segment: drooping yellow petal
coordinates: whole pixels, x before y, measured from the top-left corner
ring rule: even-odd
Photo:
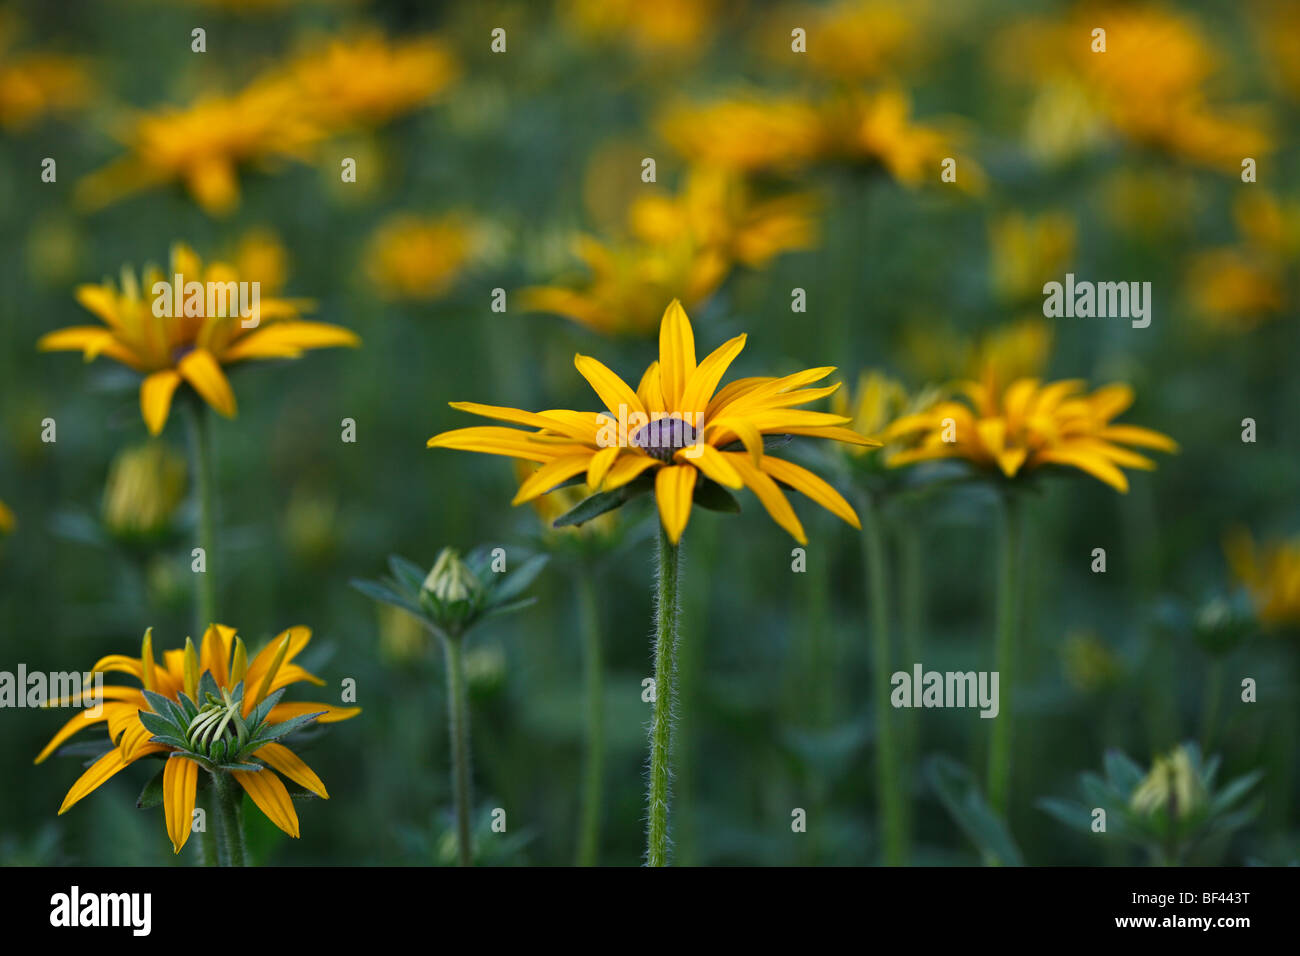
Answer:
[[[861,529],[860,520],[852,507],[835,488],[814,473],[794,463],[765,455],[761,464],[762,470],[777,480],[795,489],[854,527]]]
[[[582,446],[573,443],[559,444],[544,441],[537,433],[524,432],[517,429],[488,426],[481,426],[448,431],[432,437],[427,441],[427,447],[444,447],[467,451],[499,455],[542,463],[551,461],[566,454],[572,454],[582,450]]]
[[[739,488],[744,486],[740,476],[723,455],[713,446],[702,442],[677,452],[677,459],[683,463],[693,464],[710,479],[729,488]]]
[[[575,356],[575,366],[592,387],[606,407],[618,419],[621,407],[624,420],[633,411],[649,418],[645,408],[635,392],[616,374],[598,360],[591,357],[579,354]]]
[[[647,470],[661,464],[659,460],[645,454],[627,454],[618,457],[606,475],[604,481],[603,490],[608,491],[613,490],[630,482]]]
[[[304,350],[337,347],[358,347],[361,343],[359,337],[349,329],[326,323],[306,321],[282,321],[268,324],[237,339],[221,353],[221,360],[228,363],[252,359],[273,358],[297,358]]]
[[[593,458],[591,452],[557,459],[544,465],[531,475],[520,487],[512,502],[513,506],[524,503],[550,491],[560,484],[576,475],[588,470]],[[605,449],[617,454],[619,448]]]
[[[231,771],[232,775],[250,796],[258,807],[277,827],[293,838],[299,838],[299,822],[288,791],[272,770],[265,769],[260,771]]]
[[[656,475],[655,492],[659,511],[664,530],[672,544],[677,544],[689,520],[697,471],[692,465],[670,465],[660,469]]]
[[[228,381],[217,360],[207,349],[197,348],[181,358],[177,368],[181,375],[210,406],[220,414],[228,418],[234,418],[237,413],[236,401]]]
[[[183,379],[175,369],[165,369],[152,373],[143,380],[140,387],[140,402],[143,419],[150,434],[155,436],[161,433],[168,418],[174,392]]]
[[[1120,424],[1114,424],[1101,429],[1095,434],[1098,438],[1130,445],[1174,453],[1179,450],[1178,444],[1171,438],[1157,431],[1139,426]]]
[[[103,707],[98,715],[90,716],[90,711],[81,711],[68,720],[40,752],[34,760],[34,764],[40,764],[66,740],[87,727],[97,723],[107,721],[109,714],[108,707]]]
[[[343,707],[311,702],[292,702],[278,704],[272,708],[267,717],[267,723],[277,723],[308,714],[322,714],[315,719],[317,723],[331,723],[349,719],[361,713],[362,707]]]
[[[117,773],[134,761],[124,759],[122,750],[114,748],[103,755],[90,766],[74,784],[65,797],[58,814],[63,814],[83,798],[88,795]],[[165,750],[162,745],[150,744],[136,752],[135,759]]]
[[[743,444],[757,466],[762,459],[764,447],[763,438],[758,428],[750,419],[740,416],[728,416],[709,423],[706,427],[706,434],[713,444],[729,444],[728,435],[733,433]]]
[[[1097,454],[1065,448],[1057,448],[1038,452],[1035,456],[1035,464],[1058,464],[1077,468],[1093,476],[1122,493],[1128,493],[1128,480],[1122,471],[1105,458]]]
[[[674,299],[667,307],[661,321],[659,341],[660,346],[659,371],[663,396],[667,410],[683,411],[681,404],[686,385],[696,369],[696,359],[693,332],[688,318],[679,300]]]
[[[616,446],[611,446],[602,449],[590,457],[586,478],[588,487],[593,491],[599,490],[601,483],[622,450]]]
[[[272,742],[264,745],[255,752],[255,756],[283,775],[316,794],[324,799],[330,799],[325,787],[318,776],[290,749],[278,743]]]
[[[191,831],[196,798],[199,765],[186,757],[172,757],[166,761],[163,777],[163,798],[166,830],[177,855],[187,841]]]
[[[487,405],[469,402],[450,402],[450,407],[459,410],[486,417],[551,431],[571,437],[578,441],[590,441],[594,434],[594,428],[588,427],[586,423],[578,424],[562,418],[550,417],[544,413],[535,413],[513,408]]]
[[[747,454],[736,452],[723,453],[736,469],[747,486],[754,492],[773,519],[801,544],[807,545],[806,535],[788,500],[772,478],[755,466]]]

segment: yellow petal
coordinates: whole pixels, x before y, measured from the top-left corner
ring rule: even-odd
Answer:
[[[271,769],[266,769],[261,771],[231,771],[232,775],[250,796],[258,807],[275,825],[294,839],[299,837],[299,822],[289,794],[283,784]]]
[[[182,757],[172,757],[166,761],[163,777],[163,800],[167,833],[177,855],[186,843],[191,832],[193,813],[195,806],[199,765],[190,759]]]
[[[746,341],[746,335],[742,334],[730,340],[717,348],[699,364],[688,380],[680,406],[676,410],[688,413],[693,412],[704,412],[726,370],[742,350]]]
[[[1075,467],[1093,476],[1122,493],[1128,493],[1128,482],[1123,472],[1109,461],[1100,455],[1066,449],[1050,449],[1036,454],[1034,458],[1034,465],[1049,463]]]
[[[588,486],[593,492],[599,489],[602,481],[621,452],[620,447],[612,446],[603,449],[591,456],[587,471],[586,481]]]
[[[659,460],[645,454],[627,454],[617,458],[613,465],[605,476],[603,490],[608,491],[613,490],[630,482],[639,476],[645,471],[660,464]]]
[[[323,783],[310,767],[288,748],[275,742],[264,744],[254,755],[283,775],[326,800],[330,798]]]
[[[649,413],[661,412],[666,411],[663,395],[658,361],[652,363],[643,375],[637,389],[637,394],[643,405]]]
[[[473,414],[567,435],[578,441],[592,441],[595,433],[594,422],[589,427],[585,422],[580,424],[573,421],[509,407],[492,406],[469,402],[450,402],[450,407]]]
[[[801,544],[807,545],[807,539],[804,531],[788,500],[770,476],[754,466],[748,455],[741,453],[732,452],[724,454],[740,474],[743,481],[756,495],[774,520]]]
[[[710,479],[730,488],[739,488],[744,486],[740,476],[723,455],[712,445],[702,443],[677,452],[678,459],[683,463],[693,464]]]
[[[734,433],[747,450],[757,467],[762,458],[764,446],[762,436],[758,428],[751,420],[739,416],[723,417],[706,425],[706,435],[712,436],[713,441],[723,444],[730,444],[726,439],[729,433]]]
[[[1101,429],[1096,433],[1096,437],[1115,442],[1169,452],[1177,452],[1180,448],[1174,440],[1159,432],[1139,426],[1116,424]]]
[[[114,748],[103,755],[90,766],[74,784],[65,797],[59,811],[60,816],[126,766],[120,749]]]
[[[197,348],[183,356],[178,365],[179,372],[195,390],[212,408],[225,417],[232,418],[237,414],[236,401],[228,381],[215,357],[207,349]]]
[[[625,419],[633,410],[649,418],[645,408],[635,392],[617,375],[596,359],[578,354],[575,358],[575,366],[592,387],[611,413],[617,418],[620,414],[620,405]]]
[[[593,458],[591,452],[557,459],[544,465],[531,475],[522,485],[512,501],[513,505],[521,504],[546,493],[570,478],[588,470]],[[605,449],[617,454],[619,448]]]
[[[697,473],[695,467],[688,465],[670,465],[660,469],[656,475],[655,490],[658,507],[663,527],[669,539],[674,545],[678,543],[689,519]]]
[[[812,472],[794,463],[769,456],[765,456],[762,463],[762,470],[777,480],[784,483],[797,490],[829,511],[856,528],[861,528],[860,522],[854,510],[841,494],[828,483]]]
[[[359,347],[361,339],[353,332],[345,328],[325,323],[302,321],[285,321],[266,325],[239,338],[222,352],[222,360],[228,363],[250,359],[273,358],[296,358],[303,350],[335,347]]]
[[[329,723],[342,721],[357,716],[363,710],[359,707],[339,707],[315,702],[294,702],[277,704],[268,714],[267,723],[279,723],[302,715],[321,713],[316,719],[316,723]]]
[[[681,403],[687,382],[696,370],[696,360],[693,333],[689,320],[679,300],[674,299],[667,308],[662,318],[659,339],[660,345],[659,366],[662,391],[667,410],[682,411]]]
[[[181,376],[175,369],[166,369],[151,374],[142,381],[140,389],[140,402],[143,419],[150,434],[155,436],[161,433],[167,421],[174,392],[182,380]]]
[[[39,765],[66,740],[92,724],[107,721],[109,712],[105,706],[98,716],[90,716],[90,711],[81,711],[68,720],[65,724],[35,758],[34,763]]]

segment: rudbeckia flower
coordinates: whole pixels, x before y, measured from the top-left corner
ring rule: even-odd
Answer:
[[[92,724],[106,723],[113,747],[93,763],[69,790],[59,811],[60,815],[126,767],[143,758],[156,755],[166,758],[162,784],[167,832],[177,854],[189,838],[200,769],[230,774],[274,824],[292,837],[299,837],[299,822],[287,789],[273,770],[325,799],[329,796],[319,777],[291,750],[274,740],[310,721],[335,722],[355,717],[361,710],[316,703],[279,703],[284,688],[297,682],[325,683],[293,662],[312,637],[309,629],[297,626],[282,633],[251,660],[234,628],[213,624],[205,634],[198,652],[189,639],[184,649],[166,650],[160,663],[154,660],[151,631],[146,631],[140,656],[108,655],[96,663],[90,673],[124,672],[140,680],[141,687],[105,685],[98,708],[78,712],[49,742],[35,760],[38,765],[67,740]],[[158,733],[159,720],[186,723],[184,738]],[[57,700],[56,705],[92,703],[95,692],[87,690],[85,698]]]
[[[581,475],[592,492],[610,492],[651,476],[663,530],[675,546],[686,527],[695,495],[706,479],[728,488],[750,487],[776,522],[801,543],[806,543],[805,531],[778,482],[796,489],[857,528],[860,522],[850,505],[827,482],[801,466],[765,453],[764,435],[801,435],[865,445],[878,444],[846,427],[848,417],[793,408],[832,394],[839,385],[807,388],[835,370],[831,367],[815,368],[782,377],[743,378],[717,389],[728,367],[744,347],[746,335],[734,337],[697,363],[692,327],[679,301],[672,301],[660,322],[660,359],[648,368],[635,391],[596,358],[577,354],[574,364],[602,401],[608,412],[556,410],[538,413],[465,402],[452,403],[453,408],[535,429],[531,431],[492,426],[457,429],[432,437],[427,446],[455,448],[533,461],[542,466],[521,486],[513,504],[528,502]]]
[[[1087,384],[1076,379],[1043,384],[1035,378],[1019,378],[1002,390],[992,375],[981,382],[966,382],[960,387],[968,401],[950,400],[939,403],[924,413],[900,418],[887,432],[888,439],[919,438],[919,446],[892,455],[887,464],[896,467],[927,460],[958,458],[1011,480],[1047,465],[1077,468],[1123,493],[1129,489],[1122,467],[1154,470],[1155,463],[1127,446],[1177,452],[1177,443],[1161,433],[1135,425],[1111,423],[1135,400],[1132,388],[1116,383],[1082,395]]]
[[[1260,622],[1268,629],[1300,628],[1300,538],[1272,543],[1258,548],[1248,531],[1236,528],[1225,541],[1225,551],[1233,574],[1250,595]]]
[[[366,271],[377,292],[386,299],[434,300],[446,293],[454,284],[465,268],[476,256],[482,243],[475,227],[462,216],[416,216],[404,214],[389,219],[380,226],[371,238],[365,262]]]
[[[97,285],[81,285],[77,290],[77,300],[103,322],[103,326],[75,326],[48,333],[39,340],[38,348],[45,351],[81,351],[87,362],[103,354],[143,374],[139,403],[150,434],[159,435],[167,421],[175,391],[184,382],[211,407],[228,418],[237,415],[236,399],[222,367],[247,360],[297,358],[307,349],[360,345],[356,334],[335,325],[299,320],[300,311],[311,308],[310,301],[273,298],[260,298],[256,327],[246,328],[235,297],[218,299],[227,306],[210,310],[213,288],[239,282],[241,277],[228,265],[215,261],[205,267],[197,255],[183,243],[173,246],[170,275],[165,276],[155,267],[145,268],[141,282],[128,268],[122,271],[120,290],[110,281]],[[204,296],[183,294],[183,315],[165,316],[154,314],[157,294],[174,295],[170,290],[155,294],[156,283],[165,283],[164,290],[172,289],[179,275],[182,289],[198,282],[205,291]]]
[[[0,501],[0,534],[7,534],[12,531],[16,523],[13,513],[9,507],[2,501]]]

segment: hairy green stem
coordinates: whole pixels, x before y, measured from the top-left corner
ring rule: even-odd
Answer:
[[[455,793],[457,824],[459,865],[472,866],[472,851],[470,818],[471,808],[471,767],[469,743],[469,717],[461,637],[443,637],[447,676],[450,742],[453,760],[453,784]]]
[[[920,538],[914,526],[903,526],[898,532],[901,630],[904,671],[916,663],[922,662],[922,643],[924,592],[922,551]],[[920,722],[918,710],[912,709],[903,713],[902,762],[906,779],[910,777],[918,755]],[[913,824],[910,805],[904,803],[904,841],[910,842]]]
[[[211,435],[210,413],[201,401],[196,398],[185,402],[190,437],[192,472],[197,491],[199,511],[199,544],[204,554],[204,572],[197,576],[197,622],[196,639],[205,633],[209,625],[217,621],[216,602],[216,502]]]
[[[592,579],[593,569],[589,566],[578,569],[577,590],[587,695],[587,727],[583,795],[576,860],[579,866],[595,866],[598,859],[603,797],[604,751],[604,699],[603,658],[599,611],[594,583]]]
[[[221,824],[221,855],[222,865],[234,867],[242,867],[246,865],[246,852],[242,821],[242,804],[243,790],[230,774],[224,771],[219,771],[213,774],[214,786],[214,798]]]
[[[884,539],[879,511],[871,495],[864,491],[858,495],[862,534],[862,550],[869,606],[872,668],[875,691],[872,695],[876,728],[876,761],[883,844],[883,863],[892,866],[904,865],[906,859],[905,811],[899,768],[895,716],[890,700],[890,663],[891,653]]]
[[[655,867],[668,865],[668,823],[670,779],[671,736],[675,692],[679,605],[679,549],[669,539],[661,524],[659,532],[657,580],[655,611],[655,696],[650,735],[650,774],[647,799],[647,865]]]
[[[996,617],[995,664],[999,677],[999,712],[994,724],[989,754],[988,785],[989,802],[993,810],[1004,818],[1007,814],[1010,781],[1013,735],[1013,698],[1014,666],[1017,650],[1019,593],[1023,574],[1023,519],[1021,503],[1013,491],[1003,497],[1002,528],[998,568]]]
[[[208,819],[204,820],[204,828],[199,835],[199,863],[203,866],[220,866],[220,858],[214,828],[208,825]],[[210,818],[214,815],[210,812],[204,815]]]

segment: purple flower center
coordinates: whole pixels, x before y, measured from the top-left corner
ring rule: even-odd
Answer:
[[[630,436],[628,440],[631,445],[642,449],[652,456],[663,461],[671,461],[676,451],[692,446],[697,443],[697,430],[690,424],[678,417],[662,417],[641,427]]]

